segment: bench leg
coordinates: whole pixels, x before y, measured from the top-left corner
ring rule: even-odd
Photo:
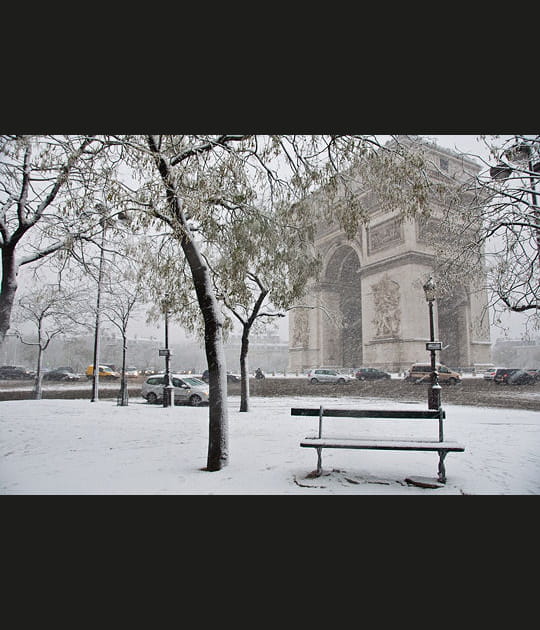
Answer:
[[[317,476],[320,476],[322,473],[322,448],[317,448]]]
[[[448,453],[447,451],[438,451],[439,455],[438,474],[438,481],[441,483],[446,483],[446,473],[444,464],[444,460]]]

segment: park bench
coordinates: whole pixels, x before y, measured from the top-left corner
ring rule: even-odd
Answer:
[[[331,409],[321,406],[317,408],[291,408],[291,416],[315,416],[319,418],[318,429],[318,435],[314,437],[307,437],[299,443],[301,447],[313,448],[317,449],[317,476],[322,475],[322,449],[326,448],[343,449],[364,449],[437,452],[439,456],[438,473],[438,481],[446,484],[446,473],[444,463],[445,458],[449,452],[462,452],[466,449],[459,442],[445,440],[443,432],[443,422],[446,416],[444,409],[424,411],[418,410],[347,409]],[[386,437],[333,437],[323,435],[323,419],[332,418],[374,420],[438,420],[438,439],[423,438],[419,439],[393,439]]]

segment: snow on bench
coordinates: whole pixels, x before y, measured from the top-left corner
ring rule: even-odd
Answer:
[[[315,448],[317,452],[317,469],[315,474],[319,477],[322,473],[322,449],[327,448],[342,449],[406,450],[437,452],[439,456],[438,473],[438,481],[446,484],[446,475],[444,460],[449,452],[464,452],[464,446],[455,441],[444,440],[443,421],[446,417],[444,409],[426,411],[418,410],[345,409],[328,409],[321,406],[317,408],[291,408],[291,415],[298,416],[315,416],[319,418],[318,437],[307,437],[300,443],[301,447]],[[382,419],[405,420],[438,420],[438,439],[421,438],[417,439],[402,439],[383,437],[337,437],[323,436],[323,418],[350,418],[374,420]]]

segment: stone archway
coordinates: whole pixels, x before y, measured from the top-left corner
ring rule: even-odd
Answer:
[[[333,365],[341,367],[353,367],[362,365],[362,318],[360,264],[357,252],[349,245],[342,245],[337,247],[330,257],[325,268],[321,285],[322,302],[331,314],[323,318],[322,335],[322,361],[324,365]]]

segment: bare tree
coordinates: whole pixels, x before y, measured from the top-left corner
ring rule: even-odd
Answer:
[[[477,241],[492,244],[489,253],[490,262],[489,269],[492,290],[508,310],[515,312],[530,312],[540,323],[540,210],[536,188],[540,175],[540,135],[532,136],[514,136],[497,146],[492,143],[491,150],[495,163],[489,169],[489,173],[483,172],[478,180],[484,205],[482,213],[483,225],[477,236]]]
[[[433,239],[439,250],[438,286],[475,286],[478,290],[487,291],[494,323],[498,322],[503,312],[523,313],[528,327],[538,328],[540,324],[539,300],[540,296],[540,212],[536,187],[540,173],[540,136],[515,135],[508,137],[482,137],[489,151],[489,157],[473,156],[480,166],[477,176],[450,191],[446,189],[442,201],[445,211],[439,228],[433,229]]]
[[[0,137],[0,242],[2,279],[0,289],[0,344],[9,330],[12,310],[17,289],[17,278],[20,267],[42,260],[63,249],[68,248],[87,226],[81,214],[86,205],[91,204],[96,189],[95,182],[101,175],[96,166],[105,144],[95,136],[25,136],[5,135]]]
[[[42,399],[42,361],[43,355],[54,338],[60,335],[73,334],[80,330],[86,322],[80,320],[82,297],[81,293],[77,291],[66,292],[55,285],[44,285],[37,289],[29,291],[18,300],[16,320],[35,326],[35,336],[31,342],[30,335],[17,328],[15,333],[23,344],[37,348],[36,373],[34,385],[34,399]]]
[[[122,361],[119,405],[128,406],[128,392],[126,374],[127,334],[128,325],[131,317],[136,311],[140,303],[142,293],[141,288],[136,281],[136,271],[133,261],[128,258],[123,258],[121,262],[117,260],[113,261],[115,270],[114,276],[109,274],[104,283],[104,299],[102,310],[104,317],[119,330],[122,338]]]

